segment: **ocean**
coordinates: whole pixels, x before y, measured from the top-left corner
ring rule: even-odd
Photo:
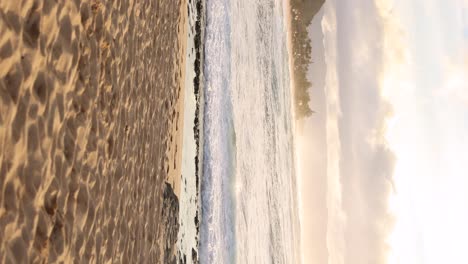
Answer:
[[[284,0],[206,0],[206,23],[204,43],[204,71],[203,175],[201,179],[201,218],[199,252],[200,263],[300,263],[300,225],[297,201],[292,108],[292,95],[289,62],[286,15],[288,6]]]

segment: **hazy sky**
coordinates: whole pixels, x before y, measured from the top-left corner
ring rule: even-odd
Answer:
[[[301,153],[303,249],[304,263],[412,263],[468,263],[468,159],[468,1],[409,0],[327,0],[322,10],[323,17],[318,16],[311,28],[314,63],[311,68],[314,85],[311,91],[313,109],[317,111],[305,125],[299,140]]]

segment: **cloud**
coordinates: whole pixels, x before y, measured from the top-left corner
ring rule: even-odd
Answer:
[[[451,33],[456,36],[454,42],[451,44],[455,46],[453,53],[447,52],[443,54],[443,58],[440,58],[442,66],[440,74],[442,75],[442,84],[435,92],[436,98],[441,98],[442,100],[468,105],[468,75],[467,77],[468,69],[468,0],[463,0],[465,1],[458,6],[453,6],[460,9],[460,14],[459,19],[454,20],[450,27],[454,32]]]
[[[439,98],[439,100],[443,100],[445,102],[457,103],[466,107],[468,104],[468,75],[467,77],[468,69],[468,56],[465,56],[465,60],[458,63],[447,61],[444,66],[442,86],[435,90],[435,98]]]
[[[387,122],[392,115],[392,105],[384,99],[383,92],[384,78],[386,74],[408,59],[406,49],[401,40],[405,36],[391,16],[391,4],[387,1],[379,0],[373,1],[359,0],[351,2],[346,0],[328,0],[325,5],[322,27],[324,35],[325,59],[327,68],[325,89],[327,106],[327,175],[328,179],[327,196],[328,219],[327,232],[328,264],[348,263],[353,264],[371,263],[375,264],[386,263],[389,247],[387,242],[394,220],[388,209],[388,200],[393,188],[393,174],[396,158],[386,141]]]
[[[328,222],[327,227],[327,235],[328,263],[333,263],[340,264],[344,263],[345,239],[344,241],[345,225],[345,214],[342,208],[342,189],[340,179],[340,160],[341,146],[338,123],[341,115],[337,66],[335,67],[337,60],[337,31],[335,7],[335,1],[329,1],[325,4],[324,11],[324,16],[322,20],[322,30],[324,35],[325,61],[327,65],[327,70],[325,80],[326,109],[327,117],[326,125],[327,151],[327,198],[326,198],[328,214],[327,215]]]

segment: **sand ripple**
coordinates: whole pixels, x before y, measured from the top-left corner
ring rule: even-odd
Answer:
[[[170,132],[178,121],[178,100],[180,96],[181,60],[179,38],[181,0],[161,1],[143,1],[123,0],[105,1],[1,0],[0,5],[0,244],[0,263],[13,262],[81,262],[166,263],[172,260],[178,227],[178,202],[170,184],[164,184],[171,166],[175,166],[167,154],[174,139]]]

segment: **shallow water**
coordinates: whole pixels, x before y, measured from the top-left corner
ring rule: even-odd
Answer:
[[[246,0],[206,0],[206,15],[205,61],[204,162],[202,184],[202,217],[200,249],[200,263],[294,263],[299,261],[299,221],[297,207],[295,169],[294,165],[290,83],[289,72],[286,27],[284,16],[286,10],[285,1],[275,0],[250,1]]]

